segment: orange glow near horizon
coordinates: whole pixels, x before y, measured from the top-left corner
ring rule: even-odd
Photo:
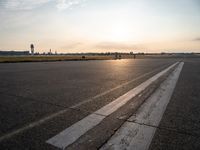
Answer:
[[[18,1],[6,1],[0,5],[0,15],[1,19],[0,28],[0,50],[29,50],[30,43],[34,43],[38,52],[46,52],[50,49],[59,52],[109,52],[117,51],[126,52],[130,51],[141,52],[200,52],[200,7],[198,0],[184,1],[177,1],[171,0],[167,1],[163,0],[158,1],[140,0],[127,0],[123,1],[119,0],[108,1],[104,0],[100,1],[84,0],[79,0],[75,3],[68,3],[68,0],[61,3],[55,0],[49,0],[35,1],[31,0],[28,2],[24,0]]]

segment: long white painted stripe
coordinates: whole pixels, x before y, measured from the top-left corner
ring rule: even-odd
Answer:
[[[43,118],[37,121],[33,122],[32,122],[29,124],[11,132],[7,133],[4,135],[0,137],[0,143],[3,140],[7,139],[17,134],[24,132],[24,131],[40,125],[51,119],[52,119],[67,112],[69,109],[67,108],[52,114]],[[159,70],[164,67],[161,67],[157,68],[149,72],[139,76],[140,77],[134,78],[134,79],[117,86],[104,92],[97,95],[91,98],[87,99],[72,106],[69,108],[77,108],[86,103],[93,101],[93,100],[102,96],[104,96],[109,93],[124,86],[126,86],[131,83],[144,77],[152,73],[157,71],[158,70]]]
[[[141,92],[160,77],[163,75],[177,64],[178,62],[170,66],[166,69],[157,74],[146,81],[142,83],[142,84],[126,93],[107,105],[98,110],[90,115],[84,118],[78,122],[67,128],[55,136],[46,141],[46,142],[59,148],[64,148],[76,141],[79,138],[84,134],[95,126],[99,124],[104,118],[112,113],[125,104],[129,101],[135,96]]]
[[[159,70],[161,70],[161,68],[164,68],[168,65],[164,66],[163,66],[155,69],[149,72],[143,74],[137,77],[132,80],[128,81],[117,86],[106,91],[102,93],[98,94],[95,96],[86,100],[80,102],[70,107],[71,108],[77,108],[82,105],[86,103],[91,102],[93,100],[102,96],[104,96],[109,93],[114,91],[122,87],[126,86],[131,83],[144,77],[150,74]]]
[[[49,143],[55,146],[63,149],[68,145],[72,143],[80,137],[80,135],[82,135],[94,126],[95,126],[105,118],[106,117],[94,114],[92,114],[81,120],[75,124],[71,126],[53,138],[47,141],[47,143]]]
[[[100,109],[95,112],[97,114],[103,115],[106,116],[110,115],[112,113],[128,102],[128,101],[137,95],[144,90],[151,84],[155,81],[160,77],[163,75],[177,64],[178,63],[176,63],[172,65],[166,69],[157,74],[144,82],[135,88],[131,90],[125,94],[121,96],[112,102]]]
[[[170,100],[172,95],[184,63],[180,63],[178,67],[176,69],[167,79],[167,80],[163,82],[158,90],[149,98],[145,101],[145,102],[131,118],[129,118],[129,121],[135,121],[133,122],[125,122],[124,124],[112,137],[101,149],[102,150],[112,149],[115,150],[119,150],[123,149],[130,150],[134,149],[135,150],[144,150],[148,149],[156,130],[156,128],[159,124],[161,119]]]

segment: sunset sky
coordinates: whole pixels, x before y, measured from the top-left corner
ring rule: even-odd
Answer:
[[[60,52],[102,52],[113,51],[130,52],[130,51],[141,52],[200,52],[200,0],[0,0],[0,50],[28,50],[31,43],[35,44],[36,51],[41,52],[47,51],[50,49]]]

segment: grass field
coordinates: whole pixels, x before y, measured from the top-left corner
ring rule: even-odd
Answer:
[[[39,55],[37,56],[0,56],[0,63],[4,63],[8,62],[6,63],[19,62],[34,62],[57,61],[70,61],[74,60],[72,61],[85,60],[110,60],[115,58],[112,56],[89,56],[91,55],[83,57],[82,55],[55,55],[49,56]]]
[[[95,60],[111,60],[115,59],[115,55],[40,55],[30,56],[32,55],[27,56],[23,55],[25,56],[0,56],[0,63],[8,63],[25,62],[40,62],[57,61],[78,61]],[[148,59],[146,58],[154,59],[161,58],[159,59],[172,58],[200,58],[200,55],[136,55],[136,59]],[[124,54],[126,55],[121,55],[121,59],[134,59],[134,55],[128,55]]]

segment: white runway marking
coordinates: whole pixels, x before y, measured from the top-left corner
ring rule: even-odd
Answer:
[[[152,77],[135,88],[131,90],[125,94],[121,96],[112,102],[103,107],[90,115],[84,118],[78,122],[74,124],[68,128],[61,132],[57,135],[46,141],[46,142],[59,148],[65,148],[74,142],[84,134],[95,126],[99,124],[105,117],[111,114],[124,105],[134,97],[144,90],[151,84],[157,80],[157,79],[163,75],[177,64],[179,63],[176,63]]]
[[[176,69],[167,79],[167,80],[162,83],[159,89],[157,89],[155,93],[152,94],[138,110],[135,115],[129,118],[129,121],[134,121],[132,122],[125,122],[124,124],[112,137],[101,149],[102,150],[112,149],[113,150],[119,150],[123,149],[130,150],[134,149],[135,150],[146,150],[148,149],[153,137],[156,130],[156,128],[159,124],[161,119],[170,100],[177,82],[184,63],[180,63],[178,67]]]
[[[27,130],[40,125],[54,118],[67,112],[69,109],[67,108],[52,114],[37,121],[31,123],[23,127],[8,133],[0,137],[0,141],[7,139],[13,136],[23,132]],[[160,69],[162,67],[155,69],[136,78],[130,81],[124,83],[120,85],[109,90],[99,94],[89,99],[83,101],[70,107],[71,108],[77,108],[82,105],[86,103],[90,102],[97,98],[105,95],[113,91],[129,84],[132,82],[133,82],[146,76]]]
[[[160,68],[157,68],[147,73],[141,75],[135,78],[134,79],[127,82],[121,84],[113,88],[106,91],[95,96],[91,98],[80,102],[70,107],[71,108],[77,108],[82,105],[89,102],[93,101],[95,99],[105,95],[116,90],[129,84],[142,78],[158,70],[162,68],[163,67],[158,67]]]
[[[105,118],[106,117],[94,114],[92,114],[90,115],[76,123],[65,130],[53,138],[47,141],[47,143],[49,143],[55,146],[63,149],[68,145],[72,143],[77,140],[80,136],[86,132],[94,126],[95,126]]]

